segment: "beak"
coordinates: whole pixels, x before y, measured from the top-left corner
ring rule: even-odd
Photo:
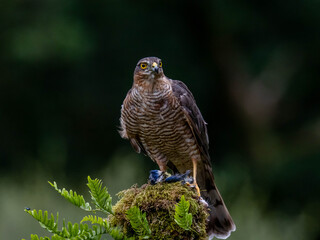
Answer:
[[[152,70],[157,73],[159,73],[159,68],[156,62],[153,62],[152,66]]]

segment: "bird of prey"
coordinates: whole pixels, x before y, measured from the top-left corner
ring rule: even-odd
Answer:
[[[188,169],[193,171],[194,184],[200,196],[207,201],[210,207],[210,214],[207,229],[210,240],[214,237],[224,239],[230,236],[231,232],[236,230],[235,225],[215,184],[208,150],[209,148],[209,142],[206,124],[191,92],[183,82],[176,80],[172,80],[164,75],[162,63],[161,59],[154,57],[147,57],[138,61],[134,73],[134,78],[133,85],[127,94],[122,106],[120,122],[121,126],[120,133],[121,137],[129,140],[136,152],[141,152],[149,156],[153,161],[157,163],[161,171],[166,171],[168,167],[175,173],[185,173]]]

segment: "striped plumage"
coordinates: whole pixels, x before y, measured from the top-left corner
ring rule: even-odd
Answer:
[[[147,155],[158,164],[161,171],[166,171],[167,166],[175,172],[183,173],[189,170],[194,170],[194,177],[201,191],[201,196],[208,202],[211,209],[208,225],[208,232],[211,237],[226,238],[236,229],[232,219],[214,182],[208,150],[209,146],[206,124],[196,104],[193,96],[184,83],[176,80],[172,80],[166,77],[163,72],[161,60],[155,57],[150,57],[139,60],[134,73],[134,82],[126,97],[122,106],[120,122],[121,122],[121,129],[120,133],[122,137],[128,139],[133,147],[138,153],[142,152]]]

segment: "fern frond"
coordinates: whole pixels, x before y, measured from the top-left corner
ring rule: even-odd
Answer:
[[[64,221],[61,235],[68,239],[75,240],[94,239],[100,239],[102,234],[104,234],[107,232],[101,227],[103,226],[95,226],[97,225],[92,226],[92,230],[87,224],[79,224],[77,223],[73,224],[70,222],[68,222],[67,227]]]
[[[129,237],[131,238],[126,237],[118,227],[113,227],[115,228],[110,228],[108,234],[115,240],[134,240],[137,238],[133,237]]]
[[[185,230],[193,230],[191,229],[192,221],[192,215],[189,211],[190,204],[187,200],[186,202],[185,198],[183,194],[179,203],[178,202],[175,208],[175,213],[174,217],[175,221],[179,226]]]
[[[54,218],[53,214],[51,214],[51,218],[48,218],[48,213],[46,210],[43,214],[42,210],[37,211],[35,210],[24,210],[37,220],[42,227],[46,229],[50,232],[54,234],[51,239],[54,240],[59,240],[68,239],[72,240],[99,239],[101,238],[101,235],[107,233],[101,226],[92,226],[92,229],[89,228],[87,224],[77,224],[79,223],[72,224],[71,222],[65,223],[65,220],[63,220],[63,226],[61,231],[58,230],[58,222]],[[36,235],[31,235],[31,240],[47,240],[51,238],[46,237],[44,238],[40,237],[40,238]],[[58,220],[58,213],[56,218]]]
[[[66,199],[73,204],[78,207],[79,207],[84,210],[88,211],[92,211],[92,209],[89,203],[85,201],[83,196],[81,195],[79,195],[75,192],[71,190],[68,192],[64,187],[62,190],[58,188],[57,183],[54,181],[53,183],[49,182],[50,185]]]
[[[108,234],[116,240],[128,240],[130,239],[126,238],[120,229],[116,227],[111,227],[109,223],[107,222],[105,218],[103,218],[91,215],[87,215],[89,216],[85,216],[81,221],[81,223],[84,222],[88,221],[92,223],[90,224],[97,224],[103,227]],[[133,238],[129,238],[132,239],[135,239]]]
[[[88,181],[87,186],[89,187],[92,200],[96,207],[96,210],[99,210],[107,214],[113,214],[112,207],[112,199],[109,193],[108,192],[106,187],[103,187],[102,189],[102,181],[98,179],[96,179],[92,180],[89,175],[88,177]]]
[[[84,222],[88,221],[92,223],[90,224],[98,224],[104,227],[109,227],[108,223],[109,224],[104,218],[103,218],[91,215],[87,215],[89,216],[85,216],[81,221],[81,223]]]
[[[60,240],[64,240],[66,239],[57,235],[53,235],[51,238],[51,239],[50,238],[46,236],[47,237],[39,237],[35,234],[31,234],[31,240]],[[21,239],[24,240],[26,239]]]
[[[35,234],[31,234],[31,240],[50,240],[50,238],[46,237],[40,237],[40,238]],[[26,239],[21,239],[24,240]]]
[[[25,212],[27,212],[29,214],[39,222],[40,226],[44,228],[50,232],[54,233],[58,233],[59,231],[57,230],[58,226],[58,214],[57,212],[56,222],[55,220],[53,214],[51,214],[51,218],[48,217],[48,213],[46,210],[43,214],[42,210],[39,210],[38,212],[35,210],[25,210]],[[37,236],[38,235],[34,235],[35,239]]]
[[[136,234],[144,239],[148,239],[151,234],[151,230],[149,226],[148,222],[146,218],[146,213],[142,213],[138,207],[137,206],[133,206],[126,212],[127,218],[128,218],[133,229],[136,233]]]

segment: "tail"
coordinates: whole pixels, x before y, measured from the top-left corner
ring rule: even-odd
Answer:
[[[209,197],[208,201],[211,212],[210,213],[209,222],[207,228],[207,232],[209,236],[209,239],[212,239],[214,237],[221,239],[225,239],[229,237],[231,233],[232,232],[236,230],[236,227],[233,221],[231,216],[228,211],[222,198],[216,186],[213,181],[213,185],[211,189],[207,192]]]
[[[202,176],[197,175],[197,181],[201,190],[207,190],[201,193],[202,197],[208,202],[210,210],[210,214],[208,223],[207,228],[207,232],[210,240],[214,237],[221,239],[225,239],[229,237],[231,233],[237,229],[228,210],[226,207],[224,202],[214,182],[213,172],[212,174],[211,166],[204,166],[203,170],[205,174],[204,175],[202,171]]]

